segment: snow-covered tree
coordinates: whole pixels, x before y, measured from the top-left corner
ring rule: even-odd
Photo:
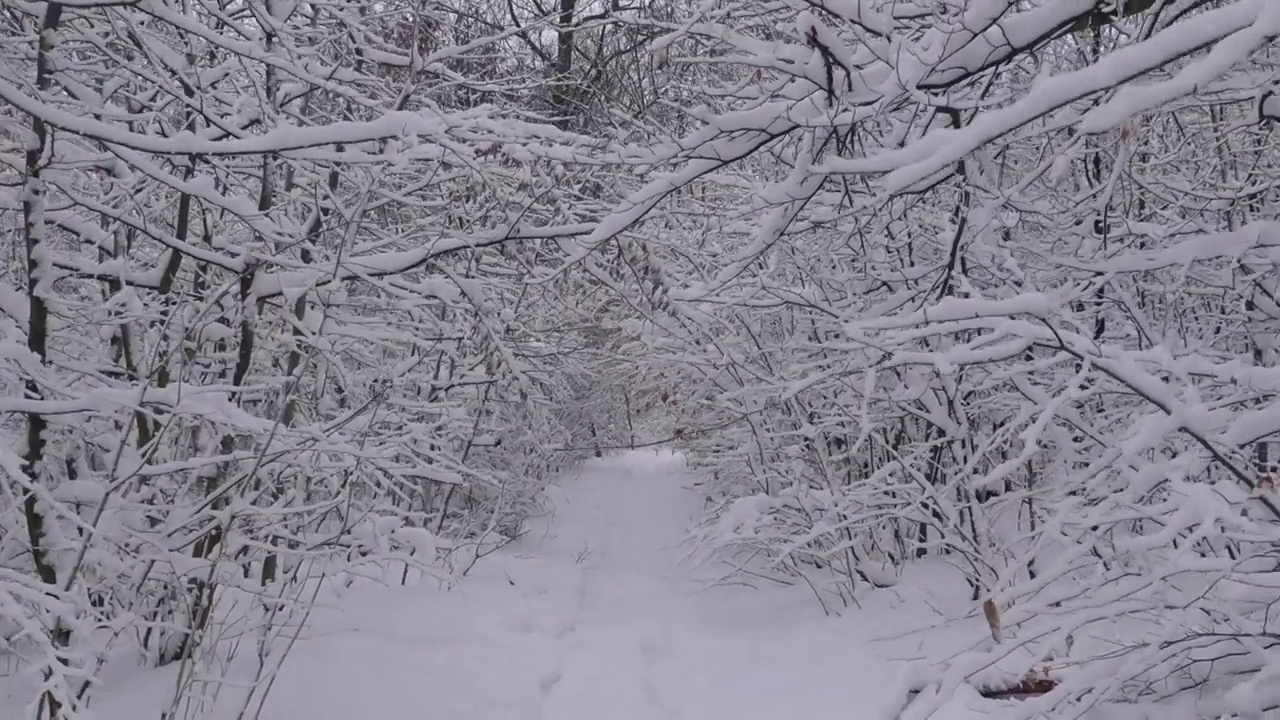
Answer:
[[[710,3],[660,27],[669,32],[651,48],[673,66],[709,68],[680,76],[695,130],[631,159],[652,175],[582,243],[641,242],[658,261],[671,308],[652,347],[678,382],[687,451],[716,481],[720,510],[704,531],[707,542],[772,559],[771,567],[789,574],[831,571],[844,598],[859,586],[892,584],[909,561],[937,554],[963,571],[975,623],[984,600],[1005,634],[951,663],[911,710],[925,715],[963,684],[1015,684],[1049,660],[1054,690],[1021,710],[1079,717],[1104,700],[1154,701],[1208,683],[1229,712],[1261,704],[1271,664],[1266,626],[1278,508],[1263,475],[1279,428],[1272,338],[1276,331],[1276,156],[1271,115],[1280,7],[1267,1],[1019,2],[1011,0],[932,4],[814,1],[794,4]]]
[[[0,496],[0,617],[41,689],[30,710],[34,718],[77,718],[109,650],[133,641],[152,663],[181,662],[173,716],[197,714],[217,701],[258,708],[323,576],[382,565],[392,556],[442,578],[463,573],[483,550],[519,532],[543,482],[587,453],[574,451],[564,406],[581,360],[575,344],[546,327],[575,284],[529,284],[564,254],[555,241],[587,231],[583,216],[607,197],[585,159],[600,143],[556,128],[526,110],[534,86],[510,28],[458,22],[461,12],[447,4],[251,1],[7,5],[0,20],[7,43],[0,59],[0,209],[8,242],[2,294],[6,442]],[[258,645],[236,661],[256,663],[259,684],[219,696],[203,668],[228,661],[248,629]]]

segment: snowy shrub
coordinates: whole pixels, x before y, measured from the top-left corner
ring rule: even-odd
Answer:
[[[72,719],[86,710],[102,662],[134,653],[150,663],[180,665],[170,717],[195,717],[220,702],[256,717],[280,663],[305,622],[325,576],[370,574],[384,581],[390,565],[447,579],[453,554],[516,535],[548,478],[586,456],[567,441],[574,428],[560,410],[589,361],[576,352],[582,330],[553,334],[548,321],[580,285],[529,282],[567,261],[555,239],[583,233],[580,216],[608,196],[584,159],[601,145],[520,110],[533,88],[519,62],[501,59],[509,34],[460,21],[447,5],[267,2],[35,5],[0,16],[6,47],[0,55],[0,209],[7,247],[0,290],[0,383],[6,396],[0,501],[0,622],[35,686],[30,717]]]
[[[653,359],[678,389],[679,446],[710,480],[711,516],[700,531],[701,541],[745,570],[807,581],[824,597],[892,583],[907,564],[938,557],[962,570],[975,638],[985,633],[979,607],[988,603],[1002,630],[934,675],[907,715],[923,718],[970,685],[982,689],[1049,671],[1018,714],[1077,718],[1113,702],[1153,703],[1202,687],[1224,712],[1253,713],[1275,704],[1260,690],[1270,673],[1269,606],[1277,501],[1265,475],[1276,438],[1275,375],[1277,154],[1267,112],[1280,8],[1263,1],[1097,3],[995,0],[915,6],[870,0],[750,6],[731,2],[693,8],[652,46],[670,66],[696,69],[671,77],[682,93],[710,98],[687,107],[693,129],[635,161],[662,174],[618,206],[592,239],[642,238],[664,271],[666,304],[648,336]]]

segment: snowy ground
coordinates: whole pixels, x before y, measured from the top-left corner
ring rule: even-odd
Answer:
[[[360,720],[364,718],[437,718],[441,720],[779,720],[874,720],[895,715],[905,699],[905,656],[928,652],[916,640],[887,643],[873,640],[911,624],[891,591],[878,593],[861,609],[849,609],[841,618],[826,618],[806,588],[709,587],[700,573],[681,563],[680,541],[701,506],[677,457],[635,453],[590,464],[578,479],[550,489],[557,511],[517,542],[481,561],[458,588],[355,586],[330,601],[290,656],[274,688],[262,720]],[[100,720],[157,719],[172,677],[164,670],[124,676],[101,690],[95,709]],[[991,716],[989,703],[986,709],[945,713],[948,719]],[[18,716],[7,711],[0,697],[0,717]]]

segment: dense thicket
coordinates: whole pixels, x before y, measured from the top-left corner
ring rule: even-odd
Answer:
[[[556,127],[572,108],[556,106],[518,31],[501,19],[444,4],[174,1],[141,3],[5,3],[0,11],[0,179],[5,255],[3,295],[4,479],[0,486],[0,607],[6,648],[23,658],[39,688],[30,706],[33,717],[76,717],[91,699],[94,677],[110,653],[133,646],[153,664],[182,663],[172,716],[195,716],[219,702],[254,717],[323,577],[385,572],[394,557],[398,576],[460,577],[482,553],[518,533],[544,482],[598,445],[626,436],[597,400],[596,364],[609,357],[591,287],[565,278],[526,282],[564,255],[554,240],[582,232],[608,192],[591,157],[609,143]],[[235,659],[260,682],[220,694],[218,669]]]
[[[710,476],[719,505],[702,538],[738,558],[765,557],[778,577],[805,577],[825,603],[896,582],[913,563],[947,561],[961,572],[956,602],[978,628],[985,600],[996,636],[929,675],[910,713],[929,714],[964,684],[1009,686],[1048,669],[1056,689],[1019,711],[1078,717],[1111,700],[1154,702],[1203,685],[1215,686],[1218,713],[1268,707],[1272,638],[1267,622],[1277,586],[1275,547],[1280,514],[1266,476],[1279,430],[1274,338],[1280,328],[1274,78],[1280,6],[1250,1],[880,3],[810,1],[703,5],[656,43],[669,63],[715,68],[692,77],[709,102],[688,110],[701,127],[653,151],[647,161],[669,173],[638,191],[601,224],[596,237],[646,237],[662,263],[673,311],[661,321],[654,351],[697,392],[680,395],[685,452]]]
[[[669,435],[710,480],[704,547],[789,581],[804,578],[828,608],[941,561],[957,568],[956,612],[992,610],[995,636],[927,675],[911,717],[941,706],[963,684],[1009,684],[1048,667],[1055,689],[1020,709],[1079,717],[1106,701],[1157,702],[1203,685],[1225,713],[1268,707],[1280,507],[1265,478],[1280,427],[1274,338],[1280,329],[1277,49],[1280,6],[1270,0],[979,0],[912,4],[888,0],[418,3],[168,0],[128,3],[16,3],[0,4],[0,210],[6,251],[0,295],[5,442],[0,490],[0,621],[37,682],[33,717],[76,717],[108,652],[135,646],[153,663],[182,662],[173,711],[193,717],[219,700],[256,712],[322,578],[396,566],[451,579],[521,527],[546,479],[588,454]],[[258,647],[238,652],[263,681],[230,699],[205,682],[248,627]]]

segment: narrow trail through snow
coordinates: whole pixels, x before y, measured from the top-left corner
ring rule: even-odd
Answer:
[[[340,599],[341,612],[320,613],[312,637],[299,643],[279,677],[263,720],[350,720],[371,717],[453,720],[873,720],[900,702],[901,672],[875,655],[850,629],[850,618],[828,621],[804,588],[709,587],[682,560],[680,543],[701,504],[678,457],[634,453],[589,464],[577,479],[549,490],[556,509],[520,540],[481,562],[458,588],[446,593],[420,588],[357,588]]]
[[[537,716],[546,720],[658,718],[852,718],[878,715],[867,703],[884,690],[864,677],[871,665],[863,648],[837,647],[829,635],[801,631],[800,619],[816,620],[818,608],[801,605],[814,602],[793,593],[760,592],[741,587],[709,587],[707,580],[683,563],[681,543],[702,505],[677,457],[632,454],[590,465],[577,482],[553,490],[556,511],[541,538],[535,533],[524,545],[522,554],[555,565],[573,564],[573,602],[567,612],[567,631],[558,638],[553,662],[545,671]]]

